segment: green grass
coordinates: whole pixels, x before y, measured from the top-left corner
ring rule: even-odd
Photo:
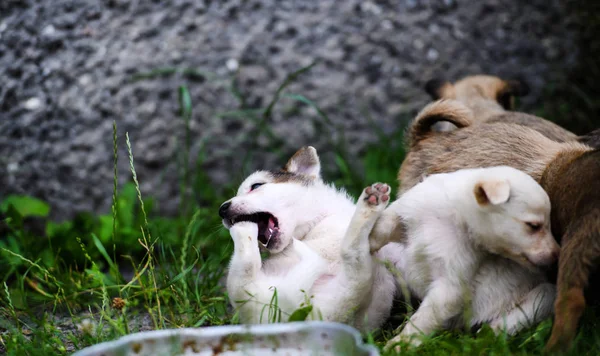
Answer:
[[[0,350],[12,355],[61,354],[142,330],[219,325],[239,322],[235,312],[231,309],[221,284],[233,245],[217,214],[218,206],[229,197],[213,189],[202,169],[203,150],[190,165],[190,139],[189,123],[193,118],[193,103],[187,86],[183,83],[179,89],[181,116],[186,128],[184,137],[179,138],[181,156],[177,159],[180,176],[180,213],[175,217],[163,217],[155,212],[152,198],[141,194],[135,170],[135,157],[128,134],[119,132],[115,123],[113,135],[114,180],[105,182],[113,187],[112,208],[109,214],[80,214],[68,222],[56,223],[47,219],[51,209],[46,203],[30,197],[8,196],[0,204],[0,269],[3,273],[0,289]],[[263,109],[247,108],[243,97],[232,79],[232,92],[239,100],[239,108],[224,112],[221,117],[242,116],[254,121],[255,129],[266,133],[271,141],[271,150],[279,156],[282,164],[292,152],[283,146],[284,140],[270,131],[268,122],[281,99],[292,105],[307,105],[316,111],[321,132],[326,135],[336,132],[339,140],[330,143],[335,154],[332,162],[323,162],[325,179],[345,188],[356,197],[367,184],[382,180],[395,186],[396,172],[404,155],[401,129],[388,136],[373,126],[378,142],[369,146],[358,162],[349,158],[345,145],[343,130],[309,99],[300,94],[287,92],[287,87],[294,79],[310,69],[312,65],[289,75]],[[538,354],[549,336],[551,321],[547,321],[512,338],[496,336],[487,328],[475,335],[468,332],[439,333],[427,340],[420,348],[407,350],[405,354],[461,355],[466,354]],[[598,319],[593,309],[587,316],[572,354],[597,354],[600,334],[596,327]],[[156,80],[162,76],[177,74],[206,77],[211,75],[191,69],[165,68],[135,76],[133,80]],[[393,334],[393,326],[365,335],[365,340],[382,347]],[[119,160],[128,160],[131,169],[130,182],[119,187],[116,166]],[[222,191],[233,192],[241,176],[231,181]],[[128,157],[117,157],[118,147],[128,148]],[[293,317],[301,319],[311,310],[308,306]],[[391,324],[401,324],[402,316],[396,315]],[[276,315],[270,309],[271,319],[277,319]],[[257,147],[252,146],[248,158]]]

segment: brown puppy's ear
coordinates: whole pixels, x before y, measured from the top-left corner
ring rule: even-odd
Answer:
[[[284,167],[283,170],[287,172],[301,175],[315,179],[320,179],[320,161],[315,148],[311,146],[305,146],[298,150],[288,161]]]
[[[437,100],[443,98],[454,98],[454,90],[453,85],[449,82],[443,79],[439,78],[435,78],[427,81],[424,87],[425,90],[430,96],[433,100]]]
[[[481,206],[485,206],[489,204],[494,205],[498,205],[507,202],[510,196],[510,186],[507,180],[490,179],[486,179],[477,183],[474,188],[474,193],[477,203]]]
[[[429,104],[423,108],[409,126],[407,131],[408,147],[413,148],[422,140],[430,136],[433,132],[432,127],[439,122],[448,122],[459,129],[473,125],[473,113],[470,109],[460,102],[452,99],[442,99]]]
[[[578,141],[594,148],[599,149],[600,149],[600,129],[597,129],[589,133],[578,137]]]
[[[514,102],[516,97],[524,96],[528,94],[530,90],[529,87],[525,81],[520,79],[513,79],[504,81],[504,86],[497,94],[496,101],[506,110],[514,110],[515,103]]]

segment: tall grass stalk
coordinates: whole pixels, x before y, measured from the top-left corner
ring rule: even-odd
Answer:
[[[137,176],[134,165],[134,160],[130,140],[128,133],[126,131],[126,143],[128,152],[130,167],[142,213],[144,220],[144,226],[140,227],[142,233],[143,241],[142,245],[146,250],[149,269],[149,277],[153,285],[156,292],[155,295],[156,307],[158,315],[158,319],[162,325],[163,329],[165,327],[165,323],[162,317],[161,305],[157,285],[153,258],[154,242],[151,245],[149,241],[151,238],[147,216],[145,209]],[[154,316],[151,305],[148,305],[148,311],[150,314],[157,329],[159,328],[158,323]]]
[[[179,97],[181,113],[181,116],[184,122],[184,126],[185,130],[184,135],[184,148],[182,154],[182,163],[183,175],[180,187],[181,200],[180,205],[182,216],[188,217],[189,201],[190,175],[189,161],[191,146],[191,136],[190,123],[192,115],[192,107],[191,96],[187,87],[184,85],[179,87]]]
[[[20,330],[20,322],[15,310],[9,290],[8,286],[6,282],[4,282],[4,289],[6,297],[8,302],[9,310],[11,314],[11,315],[14,319],[17,326]]]
[[[60,283],[49,271],[37,263],[28,259],[23,256],[5,248],[1,249],[13,256],[18,258],[25,262],[32,267],[34,267],[43,273],[44,277],[51,280],[54,284],[57,289],[57,291],[54,297],[54,311],[60,302],[64,301],[66,306],[69,310],[69,314],[73,314],[66,299],[65,292]]]
[[[116,252],[116,244],[118,229],[118,215],[119,211],[118,200],[118,143],[117,126],[116,121],[113,121],[113,191],[111,208],[113,221],[112,222],[112,233],[113,255],[113,260],[115,267],[117,265]],[[120,312],[123,324],[125,329],[125,333],[129,334],[129,323],[127,315],[122,308]],[[123,279],[117,266],[115,272],[114,270],[114,275],[119,281]],[[118,293],[119,297],[123,297],[122,289],[118,288]]]
[[[92,267],[92,271],[94,271],[93,278],[99,280],[101,287],[102,301],[100,321],[98,323],[100,331],[102,328],[104,317],[108,309],[109,304],[110,300],[104,279],[100,269],[95,262],[90,256],[87,251],[81,239],[78,237],[76,238],[83,252],[86,259],[91,263]]]
[[[112,224],[112,233],[113,255],[113,261],[116,266],[116,250],[117,230],[118,208],[118,151],[117,132],[117,128],[116,121],[113,121],[113,190],[111,210],[113,219]],[[120,275],[118,270],[113,272],[115,276]]]
[[[200,210],[197,210],[194,214],[191,220],[186,229],[186,232],[182,243],[180,260],[181,266],[181,273],[185,273],[187,268],[186,263],[188,252],[188,247],[192,232],[192,229],[195,225],[200,215]],[[188,287],[185,278],[181,278],[182,289],[185,307],[186,311],[189,308]]]

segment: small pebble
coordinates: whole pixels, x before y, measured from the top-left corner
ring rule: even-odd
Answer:
[[[238,61],[235,59],[231,58],[227,60],[226,65],[227,69],[232,72],[236,71],[238,69],[239,65]]]
[[[27,109],[32,111],[37,109],[40,108],[42,103],[40,99],[36,97],[34,97],[29,99],[24,103],[24,107]]]
[[[433,48],[430,48],[427,52],[426,56],[428,60],[433,62],[439,58],[439,52]]]
[[[7,169],[8,173],[13,173],[19,170],[19,164],[16,162],[12,162],[7,165]]]
[[[53,36],[56,32],[56,30],[54,26],[52,25],[48,25],[43,29],[41,34],[44,36],[49,36],[47,37]]]

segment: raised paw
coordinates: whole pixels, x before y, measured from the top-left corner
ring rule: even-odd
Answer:
[[[390,186],[384,183],[376,183],[364,189],[362,196],[362,199],[369,205],[375,207],[381,207],[381,209],[385,208],[389,202],[391,189]]]
[[[258,226],[256,223],[247,221],[242,221],[234,224],[229,230],[231,235],[234,240],[244,239],[252,241],[253,240],[257,240],[258,234]]]

